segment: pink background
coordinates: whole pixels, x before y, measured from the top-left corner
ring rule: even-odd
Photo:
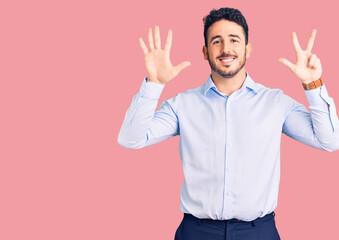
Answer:
[[[276,60],[280,57],[286,57],[294,62],[295,56],[290,35],[293,30],[297,32],[301,44],[304,48],[313,27],[317,28],[318,32],[313,51],[321,58],[323,65],[323,78],[330,94],[339,106],[339,84],[337,78],[338,35],[336,27],[339,20],[335,1],[325,0],[312,4],[308,1],[285,0],[281,1],[185,1],[181,0],[163,1],[156,0],[134,1],[38,1],[13,0],[0,2],[0,105],[1,109],[0,126],[0,240],[32,239],[36,240],[57,239],[146,239],[151,240],[172,239],[183,215],[179,210],[179,192],[183,177],[178,150],[179,136],[154,146],[138,150],[125,149],[117,144],[117,136],[126,111],[133,97],[138,91],[145,73],[143,55],[138,43],[138,37],[146,38],[148,27],[158,24],[164,41],[168,28],[173,28],[172,61],[175,65],[184,60],[190,60],[192,65],[166,85],[159,103],[187,89],[199,86],[207,80],[210,69],[201,52],[203,41],[203,28],[202,19],[211,9],[226,6],[239,8],[246,17],[250,29],[249,38],[253,45],[253,52],[247,63],[247,70],[254,80],[272,88],[279,88],[298,101],[307,105],[307,101],[300,83],[288,69]],[[282,172],[278,207],[276,211],[277,226],[282,239],[336,239],[339,196],[337,188],[339,163],[339,152],[330,153],[311,148],[282,135]]]

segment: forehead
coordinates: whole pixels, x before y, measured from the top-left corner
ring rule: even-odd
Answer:
[[[235,34],[239,36],[239,37],[243,39],[245,38],[243,28],[238,24],[234,22],[222,19],[212,24],[209,28],[207,33],[208,39],[212,39],[211,38],[216,35],[226,36],[230,34]]]

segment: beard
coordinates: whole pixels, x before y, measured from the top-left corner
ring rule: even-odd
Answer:
[[[238,74],[239,71],[245,66],[246,60],[246,52],[241,60],[240,58],[239,60],[239,66],[233,71],[227,71],[228,68],[232,66],[223,66],[219,68],[217,66],[212,60],[211,62],[209,55],[207,51],[208,62],[212,70],[222,77],[225,78],[231,78]],[[217,58],[217,59],[219,62],[218,58],[222,57],[226,57],[230,55],[224,53]],[[238,58],[237,55],[236,58]]]

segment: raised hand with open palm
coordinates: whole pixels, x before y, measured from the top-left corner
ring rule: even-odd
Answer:
[[[179,72],[191,64],[187,61],[181,63],[176,66],[173,66],[170,60],[170,52],[172,41],[172,30],[169,29],[165,46],[163,50],[161,48],[161,44],[159,27],[155,25],[154,42],[153,37],[152,28],[149,29],[148,34],[149,45],[150,51],[149,51],[144,42],[142,38],[139,38],[140,45],[144,53],[145,57],[145,64],[148,76],[148,81],[164,84],[169,81],[176,76]]]
[[[292,33],[292,39],[294,47],[296,52],[297,58],[297,62],[294,64],[284,58],[280,58],[279,61],[288,67],[302,82],[306,84],[318,80],[321,76],[322,72],[322,68],[320,60],[316,55],[311,53],[316,33],[316,29],[313,30],[309,39],[306,50],[302,50],[300,46],[295,32]]]

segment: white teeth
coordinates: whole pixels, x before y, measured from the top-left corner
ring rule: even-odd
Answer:
[[[227,63],[233,61],[235,59],[232,58],[230,59],[222,59],[222,63],[223,62]]]

